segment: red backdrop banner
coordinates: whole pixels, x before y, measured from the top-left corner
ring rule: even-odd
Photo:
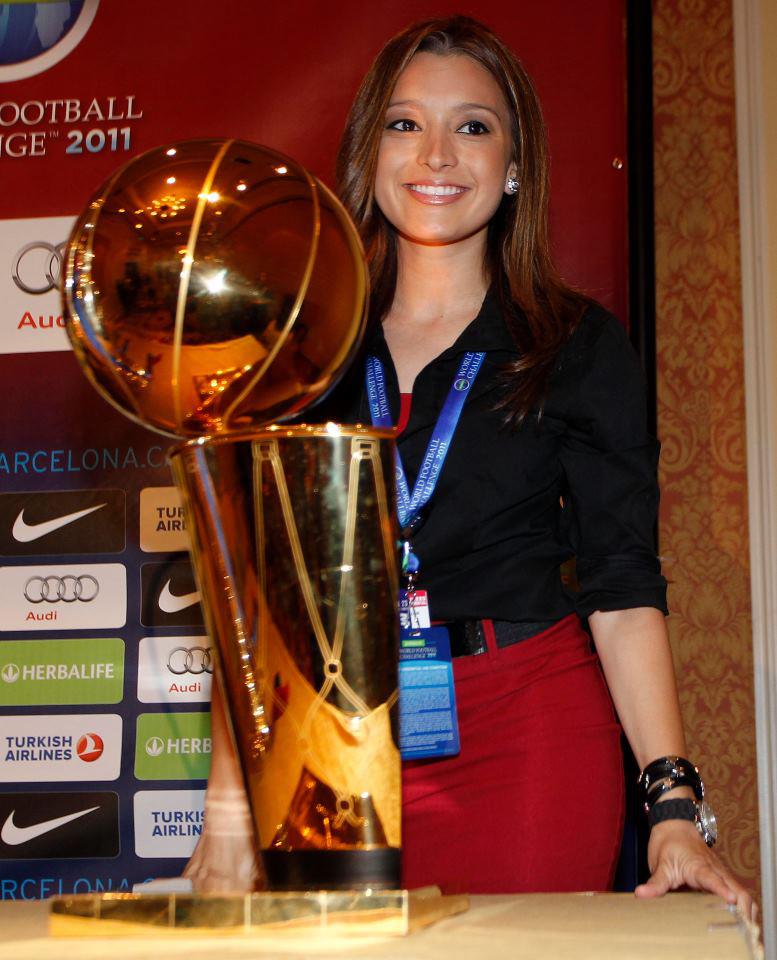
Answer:
[[[378,5],[349,0],[330,5],[310,0],[248,4],[241,0],[111,3],[103,0],[86,35],[69,55],[47,71],[20,81],[0,84],[0,135],[26,134],[27,156],[12,157],[0,147],[3,217],[73,215],[105,176],[128,156],[169,140],[201,136],[243,137],[286,152],[331,183],[334,155],[349,103],[371,60],[389,36],[419,18],[459,11],[478,17],[497,31],[516,52],[536,82],[549,128],[552,154],[554,245],[565,276],[626,317],[626,168],[624,5],[622,0],[599,0],[583,4],[562,0],[546,0],[542,4],[483,0],[475,4],[430,3],[419,0],[389,0]],[[17,138],[9,148],[18,153],[26,144]]]
[[[287,153],[331,184],[335,149],[358,82],[386,38],[424,16],[463,12],[487,22],[514,48],[536,82],[548,122],[552,159],[552,238],[563,275],[627,319],[625,12],[623,0],[452,3],[289,0],[278,2],[179,0],[72,0],[65,2],[0,4],[0,379],[3,384],[3,430],[0,439],[0,823],[0,894],[6,898],[29,898],[73,891],[125,889],[145,877],[178,874],[199,833],[209,746],[210,653],[186,553],[180,505],[163,457],[168,441],[130,424],[97,396],[78,370],[65,338],[58,290],[63,246],[76,215],[101,182],[120,164],[145,149],[186,138],[219,136],[251,139]]]

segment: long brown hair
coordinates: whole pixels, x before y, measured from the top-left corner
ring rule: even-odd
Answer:
[[[383,47],[362,82],[348,116],[337,159],[337,190],[361,234],[369,262],[372,292],[371,318],[379,323],[392,304],[397,276],[396,234],[374,201],[374,182],[386,111],[398,77],[416,53],[465,54],[487,69],[498,84],[510,111],[513,154],[520,186],[516,196],[505,196],[489,226],[486,258],[491,281],[501,301],[507,324],[521,356],[507,368],[509,386],[501,403],[508,421],[520,423],[532,407],[542,402],[558,352],[591,300],[562,282],[550,255],[548,232],[549,164],[546,132],[539,101],[530,78],[514,55],[489,28],[467,16],[422,20],[399,33]]]

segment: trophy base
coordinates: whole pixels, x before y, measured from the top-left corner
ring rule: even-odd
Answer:
[[[210,937],[259,938],[292,937],[347,937],[404,936],[443,918],[468,910],[469,898],[465,895],[443,896],[437,886],[413,890],[365,890],[186,895],[174,894],[129,894],[75,895],[50,900],[50,936],[65,938],[170,938],[181,939]]]
[[[286,851],[270,849],[262,851],[261,855],[269,886],[273,891],[334,890],[353,890],[363,888],[395,890],[400,886],[401,856],[399,849],[381,848],[372,850],[306,850]]]

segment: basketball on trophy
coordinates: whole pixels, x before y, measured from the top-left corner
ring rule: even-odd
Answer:
[[[240,140],[201,139],[163,145],[129,161],[94,194],[74,228],[68,247],[64,293],[68,333],[81,366],[100,393],[128,416],[160,432],[181,438],[234,434],[299,415],[332,387],[357,348],[363,327],[367,294],[367,275],[359,237],[336,197],[302,166],[276,151]]]

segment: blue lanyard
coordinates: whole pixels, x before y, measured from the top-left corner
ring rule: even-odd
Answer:
[[[475,379],[485,357],[485,352],[466,352],[450,388],[435,426],[411,495],[403,466],[398,451],[396,463],[397,491],[397,504],[400,526],[404,528],[415,518],[431,498],[435,488],[470,388]],[[389,409],[383,364],[376,356],[368,356],[366,366],[366,385],[373,427],[393,427]]]

